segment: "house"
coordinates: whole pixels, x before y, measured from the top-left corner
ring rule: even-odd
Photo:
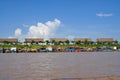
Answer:
[[[50,42],[54,41],[57,42],[61,42],[59,41],[64,42],[65,42],[69,39],[65,38],[50,38]]]
[[[42,38],[25,38],[25,43],[31,43],[29,44],[34,43],[43,43],[44,41],[44,39]]]
[[[14,38],[0,38],[0,43],[18,43],[18,39]]]
[[[110,42],[108,43],[114,43],[114,39],[112,38],[97,38],[96,41],[102,43]]]
[[[90,43],[92,42],[92,39],[90,38],[74,38],[75,43],[79,42],[79,41],[83,43],[87,42]]]
[[[69,40],[66,38],[50,38],[50,42],[54,44],[54,43],[58,43],[61,42],[61,44],[66,43],[67,43],[67,40],[69,44]]]

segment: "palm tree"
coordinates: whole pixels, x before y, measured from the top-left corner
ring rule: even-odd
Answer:
[[[60,41],[58,43],[59,45],[63,43],[64,42]]]
[[[99,41],[97,41],[97,45],[100,45],[102,43]]]
[[[74,44],[76,42],[74,41],[70,41]]]
[[[120,43],[116,40],[113,42],[116,44]]]
[[[67,40],[64,42],[68,45],[70,42],[71,41]]]
[[[33,39],[31,43],[33,45],[35,42]]]
[[[96,43],[93,41],[91,41],[90,44],[93,45]]]
[[[77,44],[81,44],[82,42],[80,40],[75,43]]]
[[[87,45],[88,43],[88,39],[85,39],[84,44]]]
[[[9,44],[9,42],[7,41],[3,41],[4,44]]]
[[[52,44],[56,45],[56,44],[55,40],[52,40]]]
[[[50,42],[48,40],[44,41],[47,43],[47,46]]]

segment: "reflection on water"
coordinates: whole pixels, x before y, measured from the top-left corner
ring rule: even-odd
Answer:
[[[32,53],[28,54],[24,53],[20,54],[13,54],[15,53],[9,54],[0,54],[0,80],[42,80],[48,80],[56,78],[83,78],[94,77],[105,76],[109,76],[113,75],[120,76],[120,53],[118,52],[110,52],[100,53],[91,52],[87,53],[51,53],[47,53],[39,54],[41,53],[34,54]]]

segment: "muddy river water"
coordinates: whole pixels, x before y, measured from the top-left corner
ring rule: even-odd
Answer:
[[[1,53],[0,56],[0,80],[54,80],[60,78],[86,78],[93,77],[112,76],[120,76],[120,52],[84,52],[80,53],[17,53],[19,54],[11,53]]]

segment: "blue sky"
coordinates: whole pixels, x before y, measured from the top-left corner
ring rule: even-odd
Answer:
[[[97,38],[111,37],[115,39],[120,41],[120,0],[0,0],[0,37],[2,38],[13,37],[22,38],[20,39],[27,37],[66,37],[70,38],[79,37],[89,37],[93,39],[94,40]],[[38,25],[38,23],[42,23],[42,25]],[[47,22],[49,22],[49,25],[47,25]],[[51,25],[52,23],[52,27]]]

